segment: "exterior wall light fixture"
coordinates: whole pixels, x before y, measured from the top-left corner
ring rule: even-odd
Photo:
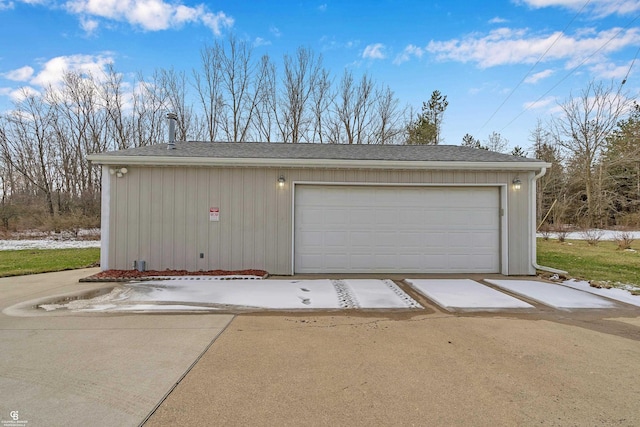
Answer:
[[[280,175],[278,179],[278,185],[280,188],[284,187],[284,185],[286,181],[284,176],[282,175]]]
[[[125,167],[120,167],[122,168],[110,168],[109,172],[110,172],[111,175],[115,175],[119,178],[123,177],[128,171],[129,170]]]
[[[520,177],[515,177],[512,182],[513,188],[515,190],[520,190],[521,186],[521,180],[518,178]]]

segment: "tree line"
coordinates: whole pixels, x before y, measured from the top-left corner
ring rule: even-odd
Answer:
[[[606,228],[612,226],[640,227],[640,106],[622,93],[620,86],[592,82],[577,95],[569,97],[560,107],[561,113],[545,127],[539,126],[533,130],[531,136],[535,156],[553,164],[552,168],[542,180],[538,193],[539,215],[549,214],[551,224],[561,227],[568,224],[586,227]]]
[[[0,221],[4,229],[27,227],[64,227],[69,218],[81,226],[96,225],[99,217],[100,171],[86,161],[86,154],[151,145],[166,141],[166,112],[177,114],[177,140],[351,144],[400,144],[405,142],[408,112],[389,87],[379,84],[366,74],[356,77],[350,69],[335,77],[323,66],[322,56],[302,46],[292,55],[284,55],[279,66],[267,55],[256,57],[248,43],[232,36],[201,48],[199,67],[188,72],[172,69],[158,69],[150,76],[139,75],[130,83],[110,65],[101,76],[74,71],[65,73],[61,83],[44,88],[40,94],[25,88],[11,110],[0,115]]]
[[[267,55],[256,57],[249,44],[232,36],[201,48],[199,67],[188,72],[160,68],[149,76],[139,75],[129,82],[110,65],[101,76],[74,71],[65,73],[61,83],[44,88],[40,93],[25,88],[11,110],[0,115],[0,224],[4,230],[31,228],[61,229],[99,226],[101,172],[86,161],[86,154],[144,146],[167,141],[165,114],[172,111],[178,116],[176,132],[177,140],[350,144],[437,144],[442,142],[441,128],[448,103],[447,97],[436,90],[418,113],[403,105],[388,86],[377,83],[369,75],[355,76],[350,69],[335,77],[323,65],[322,56],[302,46],[292,55],[284,55],[278,64]],[[550,223],[587,223],[595,225],[612,225],[638,218],[640,191],[637,132],[640,121],[638,106],[631,112],[621,96],[616,96],[601,85],[593,84],[586,89],[587,94],[563,104],[564,118],[536,127],[532,134],[531,156],[554,163],[539,185],[538,212],[540,220],[555,202]],[[508,148],[508,141],[494,131],[483,144],[467,133],[460,144],[502,152]],[[601,100],[619,99],[620,105],[590,105],[594,97]],[[525,155],[524,148],[516,147],[510,154]]]
[[[640,228],[640,106],[622,90],[622,85],[592,81],[584,88],[557,105],[560,111],[546,122],[540,120],[530,134],[529,156],[551,163],[551,167],[537,183],[537,216],[539,227],[560,229],[568,227],[589,228],[625,227]],[[463,139],[462,145],[504,152],[509,142],[494,131],[484,145],[468,133]],[[509,154],[526,157],[525,149],[516,145]]]

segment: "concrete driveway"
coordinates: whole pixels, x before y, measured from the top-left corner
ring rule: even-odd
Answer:
[[[406,425],[610,425],[635,426],[640,424],[637,396],[640,392],[640,374],[631,361],[640,360],[640,320],[637,309],[628,307],[570,312],[550,309],[507,313],[449,313],[422,297],[423,310],[250,313],[239,316],[215,314],[123,314],[83,313],[19,317],[6,315],[5,309],[20,302],[104,286],[80,284],[76,280],[94,273],[95,269],[0,279],[0,396],[0,423],[10,426],[12,414],[29,425],[156,426],[179,425]]]
[[[7,426],[16,421],[11,415],[30,426],[135,426],[141,423],[233,319],[232,315],[210,314],[192,315],[111,315],[14,317],[1,313],[0,319],[0,423]],[[97,288],[102,285],[79,284],[77,279],[96,273],[94,269],[0,279],[0,308],[4,309],[20,302],[47,296]]]
[[[640,371],[636,369],[640,354],[640,321],[637,312],[598,311],[530,313],[509,315],[480,313],[450,314],[431,307],[420,312],[388,313],[307,313],[242,315],[237,317],[146,423],[145,427],[182,425],[271,426],[617,426],[634,427],[640,425]]]

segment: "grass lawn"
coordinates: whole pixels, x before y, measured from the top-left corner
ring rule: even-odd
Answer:
[[[539,238],[537,242],[537,256],[538,264],[565,270],[573,277],[588,280],[608,281],[626,284],[640,285],[640,241],[635,241],[631,245],[637,252],[619,250],[614,242],[608,241],[602,241],[596,246],[590,246],[584,241],[574,240],[561,243],[554,239],[546,241]]]
[[[81,249],[56,249],[38,250],[34,249],[9,251],[0,251],[0,277],[23,275],[83,268],[93,265],[99,261],[100,253],[100,248],[83,248]]]
[[[552,267],[568,271],[571,276],[579,279],[617,282],[640,286],[640,241],[633,242],[632,246],[637,252],[624,251],[618,250],[615,242],[603,241],[596,246],[589,246],[585,241],[577,240],[560,243],[554,239],[546,241],[540,238],[537,242],[537,260],[540,265]],[[85,249],[59,249],[0,251],[0,277],[58,271],[88,267],[98,262],[100,255],[100,248],[87,248]]]

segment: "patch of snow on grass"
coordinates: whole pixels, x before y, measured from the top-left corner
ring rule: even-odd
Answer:
[[[0,240],[0,250],[17,250],[40,249],[68,249],[91,248],[100,248],[100,241],[90,240],[64,240],[42,239],[38,240]]]
[[[611,241],[616,240],[621,233],[625,233],[629,235],[629,237],[635,240],[640,240],[640,231],[630,231],[608,230],[595,230],[585,230],[588,232],[597,232],[600,236],[600,240],[605,241]],[[585,235],[585,231],[573,231],[566,234],[566,240],[586,240]],[[549,232],[550,238],[557,238],[557,232]],[[537,233],[537,237],[544,237],[542,233]]]

